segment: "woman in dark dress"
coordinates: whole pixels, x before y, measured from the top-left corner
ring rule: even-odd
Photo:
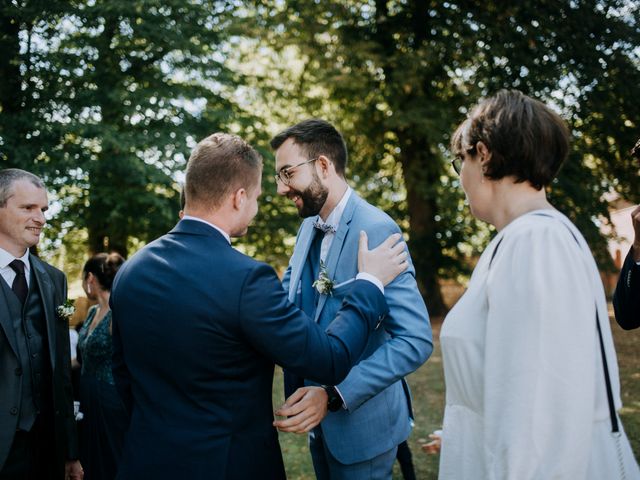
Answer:
[[[82,422],[81,462],[85,472],[85,480],[113,480],[117,472],[117,466],[122,450],[124,434],[128,424],[128,418],[120,398],[116,390],[112,374],[112,359],[111,314],[109,306],[110,291],[115,274],[124,261],[121,255],[101,253],[93,256],[85,265],[83,271],[83,287],[89,299],[96,300],[97,304],[89,309],[87,317],[79,334],[78,348],[81,354],[82,362],[80,382],[80,408],[84,415]]]

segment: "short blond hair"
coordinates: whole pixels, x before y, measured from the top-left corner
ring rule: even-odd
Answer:
[[[205,204],[211,207],[215,208],[220,206],[228,194],[241,188],[249,190],[256,187],[262,166],[262,158],[258,152],[239,136],[225,133],[215,133],[199,142],[190,156],[187,166],[184,190],[186,204]]]

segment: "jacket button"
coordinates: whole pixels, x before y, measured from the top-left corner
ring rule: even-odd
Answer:
[[[22,369],[20,368],[16,368],[15,371],[15,375],[17,376],[21,376],[22,374]]]
[[[11,415],[17,415],[18,413],[18,411],[17,407],[12,407],[10,411]]]

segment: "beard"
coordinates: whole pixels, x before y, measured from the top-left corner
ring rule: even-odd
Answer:
[[[302,201],[302,205],[298,210],[299,216],[305,218],[318,215],[325,203],[329,193],[328,188],[322,185],[317,174],[314,171],[314,177],[310,185],[303,191],[294,191],[293,194],[299,196]]]

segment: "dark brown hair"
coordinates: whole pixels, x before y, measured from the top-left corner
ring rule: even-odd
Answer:
[[[289,138],[293,138],[295,144],[299,145],[303,151],[307,155],[309,160],[319,157],[320,155],[324,155],[332,161],[338,174],[344,177],[348,158],[347,148],[343,137],[333,125],[321,119],[309,119],[303,121],[284,130],[275,136],[270,143],[271,147],[276,150]]]
[[[89,273],[92,273],[97,279],[101,287],[105,290],[110,291],[117,272],[125,260],[122,256],[115,252],[110,254],[104,253],[98,253],[91,257],[85,264],[83,268],[83,275],[85,279]]]
[[[191,155],[187,165],[184,192],[186,203],[197,204],[205,204],[215,208],[220,206],[226,196],[240,188],[251,189],[256,187],[260,180],[259,173],[262,167],[262,156],[239,136],[223,133],[214,133],[197,144]]]
[[[535,188],[539,190],[551,183],[567,156],[569,148],[569,132],[561,117],[541,102],[531,98],[516,90],[501,90],[497,94],[482,101],[472,110],[468,118],[460,125],[452,136],[451,149],[453,154],[460,155],[465,151],[474,155],[477,142],[483,142],[491,153],[485,172],[486,177],[495,180],[508,176],[513,176],[517,182],[528,182]]]

